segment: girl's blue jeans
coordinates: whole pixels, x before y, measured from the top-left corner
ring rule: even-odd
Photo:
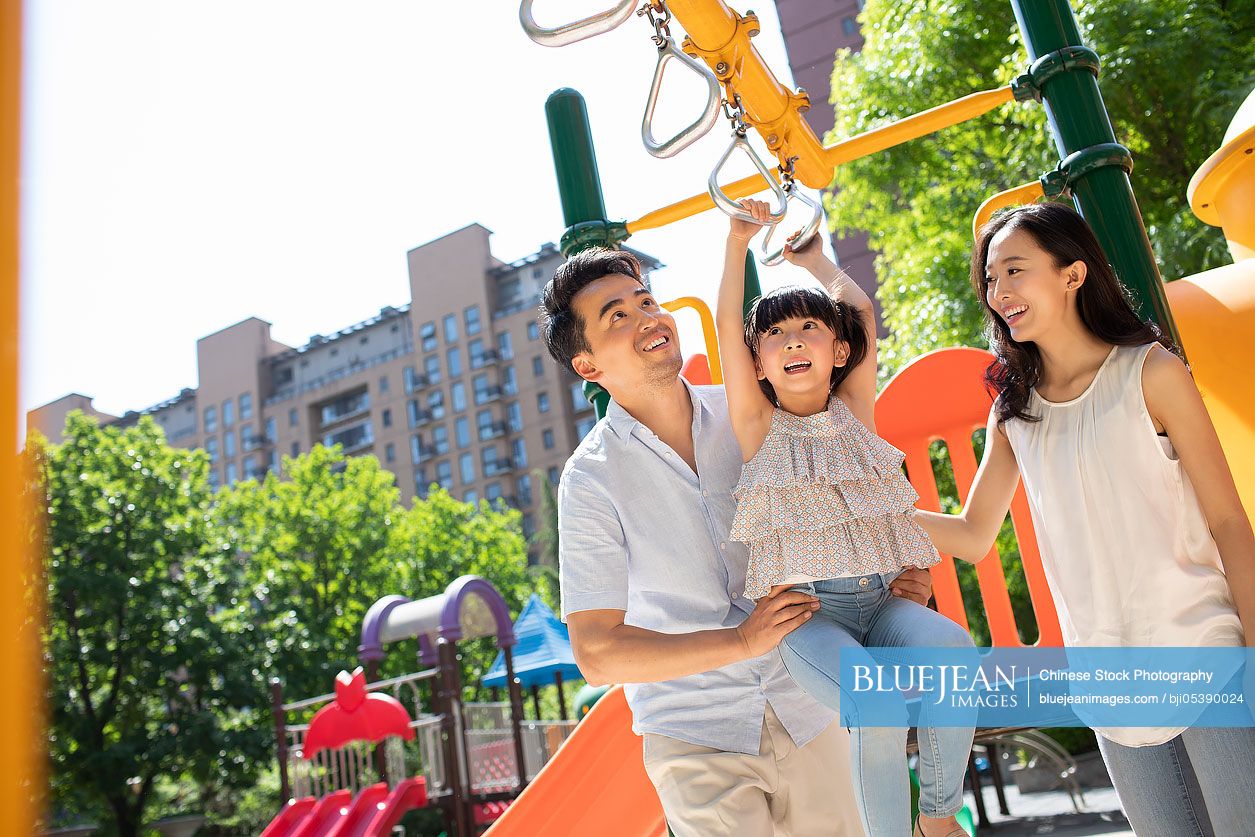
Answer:
[[[868,837],[896,837],[910,833],[910,794],[905,752],[907,732],[905,698],[901,704],[902,727],[861,727],[853,716],[858,710],[849,691],[841,704],[840,655],[854,654],[856,661],[875,664],[865,647],[923,647],[974,648],[970,635],[953,621],[926,607],[892,595],[887,585],[895,573],[826,580],[799,585],[793,589],[813,594],[821,601],[815,617],[786,636],[779,648],[787,669],[797,682],[818,701],[839,712],[851,723],[852,772],[864,828]],[[961,809],[963,782],[974,733],[973,727],[919,727],[919,812],[931,817],[948,817]]]
[[[1127,747],[1098,736],[1099,747],[1128,820],[1139,837],[1206,837],[1255,833],[1255,728],[1189,728],[1165,744],[1143,747]]]

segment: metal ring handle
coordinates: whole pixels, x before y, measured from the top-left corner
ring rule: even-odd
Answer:
[[[784,217],[787,205],[788,195],[772,175],[771,171],[758,156],[742,134],[734,133],[734,139],[720,159],[708,180],[708,191],[715,205],[730,217],[753,222],[759,223],[751,214],[746,212],[741,206],[727,197],[718,184],[718,175],[735,150],[739,148],[744,151],[777,197],[780,210],[770,213],[769,217],[772,225],[779,223]]]
[[[560,47],[607,32],[619,26],[634,14],[637,0],[623,0],[610,9],[564,25],[552,28],[541,27],[535,21],[532,14],[533,0],[522,0],[519,12],[519,16],[522,27],[529,38],[540,45],[550,47]]]
[[[667,38],[659,50],[658,59],[649,94],[641,127],[642,141],[647,151],[655,157],[668,158],[682,151],[711,130],[718,119],[722,92],[718,79],[706,65],[686,54],[678,47],[673,39]],[[656,107],[666,64],[674,58],[701,76],[706,81],[708,88],[707,104],[699,118],[671,138],[661,142],[654,139],[652,131],[652,121]]]
[[[795,250],[805,248],[814,238],[820,228],[824,216],[822,203],[811,198],[794,185],[788,192],[788,200],[795,199],[812,208],[812,217],[801,229],[792,243]],[[761,241],[760,263],[766,266],[775,266],[784,262],[784,250],[789,241],[772,251],[768,251],[768,243],[779,224],[773,224]]]

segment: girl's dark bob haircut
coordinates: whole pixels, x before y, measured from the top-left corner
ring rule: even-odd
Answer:
[[[849,346],[849,354],[845,364],[832,370],[829,394],[830,399],[844,378],[867,356],[868,340],[862,314],[847,302],[833,299],[830,294],[818,287],[788,286],[771,291],[753,302],[745,321],[745,342],[757,362],[761,337],[772,327],[790,318],[811,319],[822,322],[831,329],[838,339]],[[759,379],[760,387],[772,404],[779,405],[774,389],[767,379]]]

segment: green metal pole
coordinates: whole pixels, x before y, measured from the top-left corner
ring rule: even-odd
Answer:
[[[1116,141],[1094,73],[1082,67],[1073,66],[1049,76],[1041,86],[1041,94],[1061,160],[1084,161],[1075,168],[1080,174],[1069,184],[1077,209],[1088,221],[1121,280],[1132,290],[1139,315],[1156,323],[1179,344],[1180,339],[1164,293],[1163,285],[1127,173],[1110,154],[1105,155],[1095,146],[1113,147]],[[1010,0],[1032,62],[1063,49],[1084,45],[1068,0]]]
[[[571,88],[562,88],[549,95],[545,107],[566,231],[562,238],[561,249],[565,256],[596,246],[614,246],[627,237],[626,225],[607,222],[591,131],[585,103],[581,94]],[[596,383],[585,382],[583,389],[586,397],[594,406],[598,419],[604,417],[610,398],[608,393]]]

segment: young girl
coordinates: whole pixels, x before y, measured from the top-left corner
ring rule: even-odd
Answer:
[[[1073,210],[1055,203],[1014,209],[983,227],[972,259],[971,282],[985,302],[990,346],[996,357],[985,376],[996,398],[989,417],[984,458],[963,512],[958,517],[920,511],[916,517],[941,551],[976,562],[988,552],[1004,519],[1019,477],[1023,478],[1044,565],[1067,646],[1239,646],[1255,635],[1255,541],[1210,419],[1188,371],[1154,327],[1140,321],[1089,227]],[[1255,728],[1119,729],[1097,729],[1101,751],[1131,824],[1141,837],[1253,833],[1255,817]]]
[[[796,585],[821,599],[816,617],[786,636],[780,648],[789,673],[820,702],[848,713],[850,705],[840,706],[839,654],[867,655],[863,647],[945,646],[972,649],[972,640],[961,627],[930,609],[890,594],[887,585],[905,566],[929,567],[941,559],[913,518],[916,495],[902,473],[903,454],[875,435],[873,415],[876,376],[874,325],[870,299],[813,244],[785,256],[831,286],[831,295],[818,289],[786,288],[761,297],[743,321],[744,263],[749,240],[768,219],[766,203],[750,200],[741,204],[760,223],[732,220],[718,302],[717,329],[731,419],[744,461],[731,537],[750,544],[745,596],[760,599]],[[906,727],[861,727],[851,728],[852,766],[864,829],[869,837],[900,837],[909,827],[909,788],[905,759]],[[973,737],[973,728],[920,728],[920,813],[915,835],[957,837],[965,834],[954,818],[962,803],[962,784]]]

